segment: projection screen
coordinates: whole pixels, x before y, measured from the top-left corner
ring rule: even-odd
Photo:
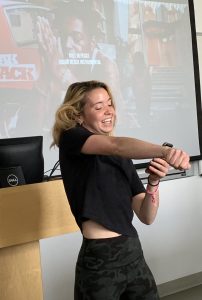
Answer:
[[[55,111],[62,101],[69,85],[75,81],[98,80],[106,82],[111,88],[116,104],[117,114],[116,135],[133,137],[159,144],[168,141],[188,152],[191,156],[196,158],[200,156],[200,150],[199,121],[197,115],[201,107],[197,106],[197,97],[200,97],[200,87],[196,92],[195,70],[193,56],[192,34],[190,19],[190,10],[188,0],[174,1],[113,0],[53,1],[38,0],[32,2],[0,1],[0,34],[1,38],[0,53],[0,99],[1,103],[0,118],[0,138],[39,135],[44,135],[44,145],[45,170],[51,169],[58,159],[58,150],[49,148],[52,141],[51,132],[54,120]],[[143,161],[137,161],[137,166]]]

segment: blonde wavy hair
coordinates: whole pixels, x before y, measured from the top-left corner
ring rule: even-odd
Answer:
[[[83,111],[86,101],[86,94],[94,89],[99,88],[104,88],[110,96],[112,103],[112,105],[115,109],[115,104],[113,99],[112,94],[109,88],[105,83],[99,81],[91,80],[93,81],[76,82],[70,85],[67,90],[63,103],[59,107],[56,112],[55,117],[55,122],[52,131],[53,141],[50,147],[57,145],[58,147],[61,134],[64,130],[67,130],[76,126],[79,122],[79,117]]]

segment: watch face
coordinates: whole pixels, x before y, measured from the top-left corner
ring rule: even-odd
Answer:
[[[162,146],[172,147],[171,148],[173,147],[173,144],[166,142],[164,142]]]

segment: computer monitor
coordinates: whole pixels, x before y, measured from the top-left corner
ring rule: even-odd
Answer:
[[[26,184],[38,183],[43,181],[44,173],[43,143],[43,136],[31,136],[29,137],[24,137],[12,138],[0,139],[0,187],[9,187],[21,185]]]

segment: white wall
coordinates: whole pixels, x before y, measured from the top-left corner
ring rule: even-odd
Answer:
[[[161,201],[157,217],[154,224],[145,228],[145,226],[140,225],[136,226],[139,231],[143,246],[146,258],[154,274],[158,284],[170,281],[184,276],[202,271],[202,214],[202,199],[201,195],[202,189],[202,177],[193,176],[195,177],[174,180],[162,182],[160,187]]]
[[[146,259],[155,277],[158,285],[162,283],[202,271],[202,177],[196,176],[192,177],[162,182],[160,186],[161,201],[158,215],[153,225],[149,226],[144,225],[134,218],[134,223],[139,233],[140,239],[142,243]],[[81,240],[81,233],[75,233],[43,240],[40,242],[44,292],[44,300],[73,300],[74,268]],[[200,12],[202,12],[202,4],[201,0],[195,0],[196,19],[197,31],[202,32],[202,22],[200,18]]]
[[[65,235],[52,238],[45,239],[40,241],[41,260],[42,270],[43,285],[44,295],[44,300],[73,300],[74,273],[74,269],[78,252],[81,242],[81,236],[80,232]]]
[[[202,1],[200,0],[194,0],[195,17],[196,28],[196,32],[202,32],[202,21],[201,17],[202,7]]]

